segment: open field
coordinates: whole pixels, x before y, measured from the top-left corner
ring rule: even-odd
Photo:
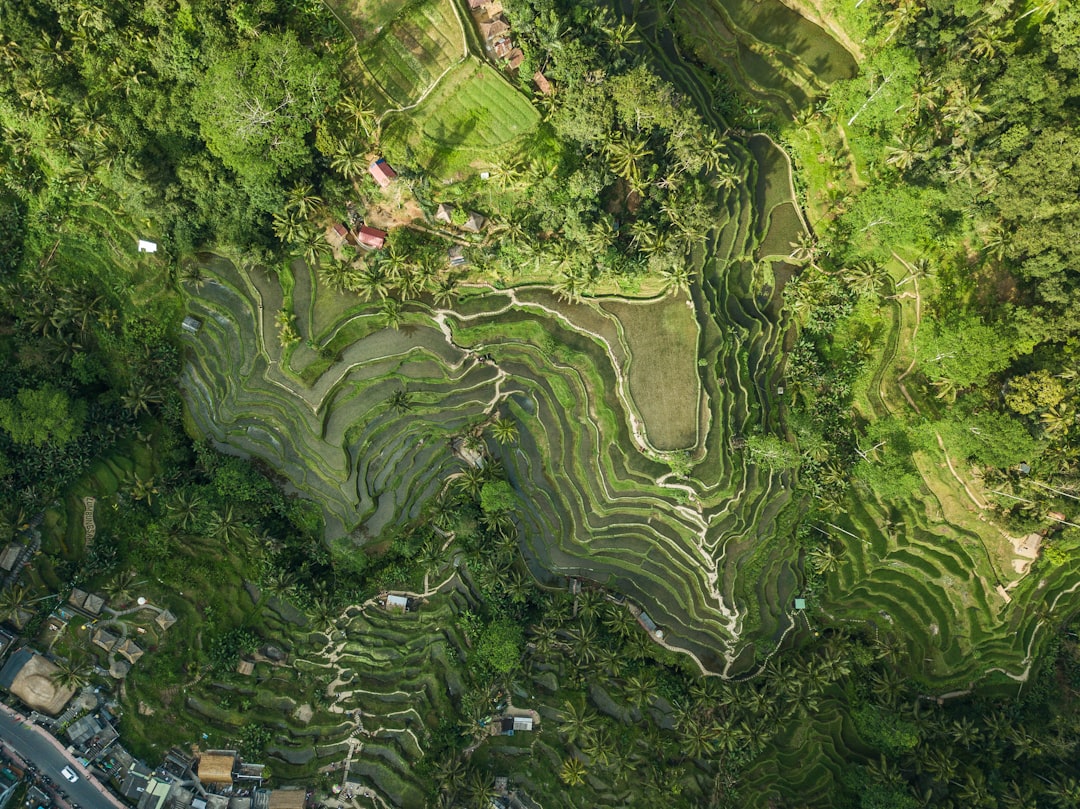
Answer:
[[[386,150],[392,158],[411,150],[415,161],[429,173],[442,177],[448,177],[476,162],[490,165],[507,145],[533,131],[539,122],[539,114],[524,95],[513,87],[491,66],[471,57],[450,72],[417,108],[388,118],[384,138]]]

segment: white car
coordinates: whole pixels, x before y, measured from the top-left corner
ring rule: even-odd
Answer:
[[[61,770],[62,774],[69,782],[74,783],[78,781],[79,777],[70,767],[66,767]]]

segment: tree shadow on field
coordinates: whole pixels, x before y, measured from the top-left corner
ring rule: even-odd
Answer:
[[[451,158],[455,151],[464,145],[478,128],[479,122],[479,116],[473,113],[452,128],[447,128],[444,124],[440,124],[436,130],[428,135],[434,144],[433,153],[428,166],[429,173],[440,176],[452,163]]]

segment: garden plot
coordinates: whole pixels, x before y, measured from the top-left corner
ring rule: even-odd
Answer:
[[[411,150],[416,161],[430,173],[442,177],[448,177],[467,168],[474,161],[492,164],[504,147],[535,130],[540,120],[539,114],[524,95],[509,84],[495,69],[472,56],[448,73],[430,95],[415,109],[389,116],[385,124],[384,143],[389,156],[403,155],[406,149]]]
[[[451,0],[421,0],[405,6],[371,41],[364,44],[361,58],[365,82],[373,84],[387,98],[386,108],[405,107],[415,103],[456,63],[466,59],[467,51],[464,29]]]

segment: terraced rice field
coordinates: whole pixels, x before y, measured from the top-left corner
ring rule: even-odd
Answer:
[[[767,392],[775,390],[781,328],[770,308],[770,289],[757,287],[750,256],[759,238],[753,199],[757,167],[749,151],[738,154],[746,180],[737,192],[719,192],[723,213],[708,247],[694,258],[698,280],[693,289],[699,363],[691,352],[701,409],[690,447],[695,463],[688,479],[676,479],[648,443],[664,410],[636,402],[645,380],[634,382],[634,350],[644,339],[627,328],[646,328],[653,318],[643,303],[639,325],[614,317],[618,304],[564,304],[544,289],[480,290],[453,311],[410,306],[408,330],[381,330],[375,308],[352,298],[328,306],[327,293],[306,270],[298,272],[290,295],[301,337],[342,350],[335,360],[323,360],[303,342],[285,356],[278,345],[272,319],[285,301],[278,281],[263,273],[244,278],[228,261],[207,257],[209,282],[191,295],[190,310],[206,324],[191,340],[192,360],[182,378],[195,423],[221,447],[265,459],[325,506],[330,538],[351,532],[370,537],[419,510],[460,464],[447,449],[447,439],[501,408],[519,422],[519,445],[490,450],[502,460],[524,504],[519,517],[522,547],[533,570],[543,580],[578,574],[609,584],[641,602],[665,630],[672,646],[692,652],[708,670],[733,674],[751,663],[743,653],[748,633],[775,636],[789,625],[788,607],[798,580],[795,549],[777,538],[778,516],[791,499],[789,479],[754,467],[728,441],[760,424],[772,429],[778,416]],[[389,398],[406,387],[415,403],[406,414],[390,408]],[[494,365],[478,360],[492,354]]]
[[[752,98],[788,120],[798,111],[806,108],[832,82],[855,75],[856,64],[851,55],[826,31],[777,0],[690,0],[675,5],[663,27],[675,29],[688,57],[731,78]]]
[[[384,141],[389,154],[404,153],[407,147],[427,173],[445,177],[477,160],[490,163],[502,148],[534,130],[541,117],[527,99],[490,65],[471,57],[449,72],[435,90],[416,108],[402,114],[387,116]]]
[[[462,22],[451,0],[420,0],[406,6],[372,40],[365,42],[359,58],[364,70],[363,82],[379,91],[386,103],[379,105],[382,109],[408,106],[418,101],[447,70],[467,56],[467,47]]]

